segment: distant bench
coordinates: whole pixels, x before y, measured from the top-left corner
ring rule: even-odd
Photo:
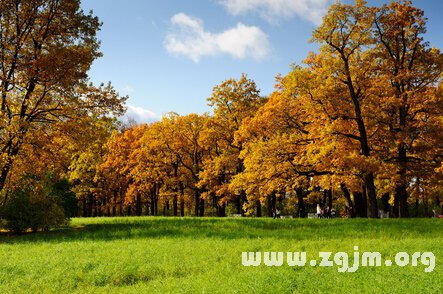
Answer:
[[[240,214],[229,214],[229,217],[242,217],[242,215]]]
[[[307,216],[308,214],[308,219],[318,218],[318,215],[315,213],[308,213]]]

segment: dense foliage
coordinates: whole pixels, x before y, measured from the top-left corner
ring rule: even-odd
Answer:
[[[1,143],[2,153],[0,187],[5,208],[13,202],[9,195],[28,195],[18,183],[28,175],[41,176],[50,172],[59,181],[67,180],[78,201],[78,211],[74,209],[68,214],[82,216],[149,215],[270,215],[278,208],[284,215],[305,216],[319,204],[323,207],[334,207],[341,216],[378,217],[382,211],[398,217],[431,216],[433,208],[439,210],[443,196],[443,54],[423,39],[426,29],[425,13],[407,1],[396,1],[380,7],[371,7],[361,0],[352,5],[337,3],[332,5],[322,23],[313,33],[312,41],[319,44],[319,52],[311,52],[302,65],[294,65],[287,75],[278,77],[275,91],[268,97],[262,97],[254,81],[243,75],[238,79],[229,79],[214,87],[208,102],[213,110],[211,114],[165,115],[159,122],[122,125],[105,113],[121,114],[124,100],[109,85],[97,88],[86,85],[86,70],[99,54],[95,33],[99,26],[97,19],[78,10],[78,1],[63,1],[50,35],[33,35],[38,28],[30,26],[29,40],[7,35],[16,42],[14,48],[2,48],[3,56],[20,49],[17,54],[30,54],[28,63],[15,66],[11,58],[3,58],[2,73],[18,72],[2,77]],[[17,6],[5,8],[1,20],[6,27],[16,21],[9,14],[30,12],[31,18],[43,17],[56,1],[29,1],[29,5],[17,1]],[[81,62],[73,69],[69,62],[58,64],[56,54],[63,55],[74,52],[68,61]],[[59,18],[72,20],[79,30],[65,30]],[[2,28],[2,35],[14,33]],[[60,72],[66,70],[69,74],[61,76]]]
[[[87,73],[93,61],[101,55],[96,34],[101,25],[98,18],[81,10],[79,0],[26,0],[0,1],[0,190],[3,215],[15,230],[21,231],[26,228],[47,228],[65,218],[63,209],[47,199],[46,194],[37,191],[40,184],[25,184],[29,178],[43,178],[45,174],[53,174],[56,181],[66,179],[73,153],[90,146],[90,140],[77,142],[75,136],[80,137],[85,134],[76,134],[81,126],[110,120],[104,116],[117,116],[123,114],[125,98],[119,97],[110,84],[96,87],[88,83]],[[43,217],[51,218],[51,221],[39,221]]]

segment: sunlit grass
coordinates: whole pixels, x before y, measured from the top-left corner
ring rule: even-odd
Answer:
[[[443,293],[442,275],[443,249],[443,221],[438,219],[376,220],[308,219],[289,219],[201,218],[144,218],[102,218],[74,219],[69,227],[50,232],[18,236],[2,235],[0,239],[0,293],[61,293],[139,293],[189,292],[194,293],[273,293],[408,293],[413,289],[415,293]],[[432,273],[424,273],[425,266],[360,267],[355,273],[337,273],[337,267],[265,267],[243,267],[241,263],[241,251],[306,251],[309,259],[317,258],[318,251],[344,251],[353,254],[355,246],[359,246],[359,251],[380,251],[384,258],[393,258],[397,252],[404,251],[408,253],[430,251],[436,255],[436,267]]]

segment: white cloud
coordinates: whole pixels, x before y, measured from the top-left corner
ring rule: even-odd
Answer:
[[[331,0],[220,0],[219,2],[224,6],[229,13],[236,15],[251,13],[256,13],[271,23],[275,23],[282,19],[288,19],[297,16],[301,17],[317,25],[321,24],[322,16],[326,14],[328,7],[333,1]]]
[[[158,120],[162,117],[149,110],[138,106],[128,105],[127,106],[127,110],[125,115],[123,116],[127,119],[132,119],[139,123],[150,122]]]
[[[269,44],[267,35],[259,28],[255,26],[249,26],[239,23],[234,27],[226,30],[220,33],[214,33],[206,31],[202,20],[187,15],[183,13],[178,13],[171,18],[173,29],[166,35],[165,46],[169,53],[186,56],[196,62],[198,62],[202,56],[213,56],[223,54],[228,54],[236,58],[243,59],[249,57],[260,59],[266,57],[269,51]]]

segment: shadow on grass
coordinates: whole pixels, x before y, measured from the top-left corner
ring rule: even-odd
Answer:
[[[68,226],[46,232],[28,233],[17,235],[4,232],[0,233],[0,243],[55,242],[111,240],[164,238],[186,238],[191,239],[214,238],[220,239],[273,238],[284,240],[329,239],[343,239],[348,237],[357,238],[371,238],[375,239],[382,238],[398,239],[407,238],[423,238],[442,239],[443,221],[432,219],[397,219],[381,220],[359,219],[346,220],[340,219],[287,219],[227,218],[190,218],[138,217],[123,218],[99,218],[77,219]]]

